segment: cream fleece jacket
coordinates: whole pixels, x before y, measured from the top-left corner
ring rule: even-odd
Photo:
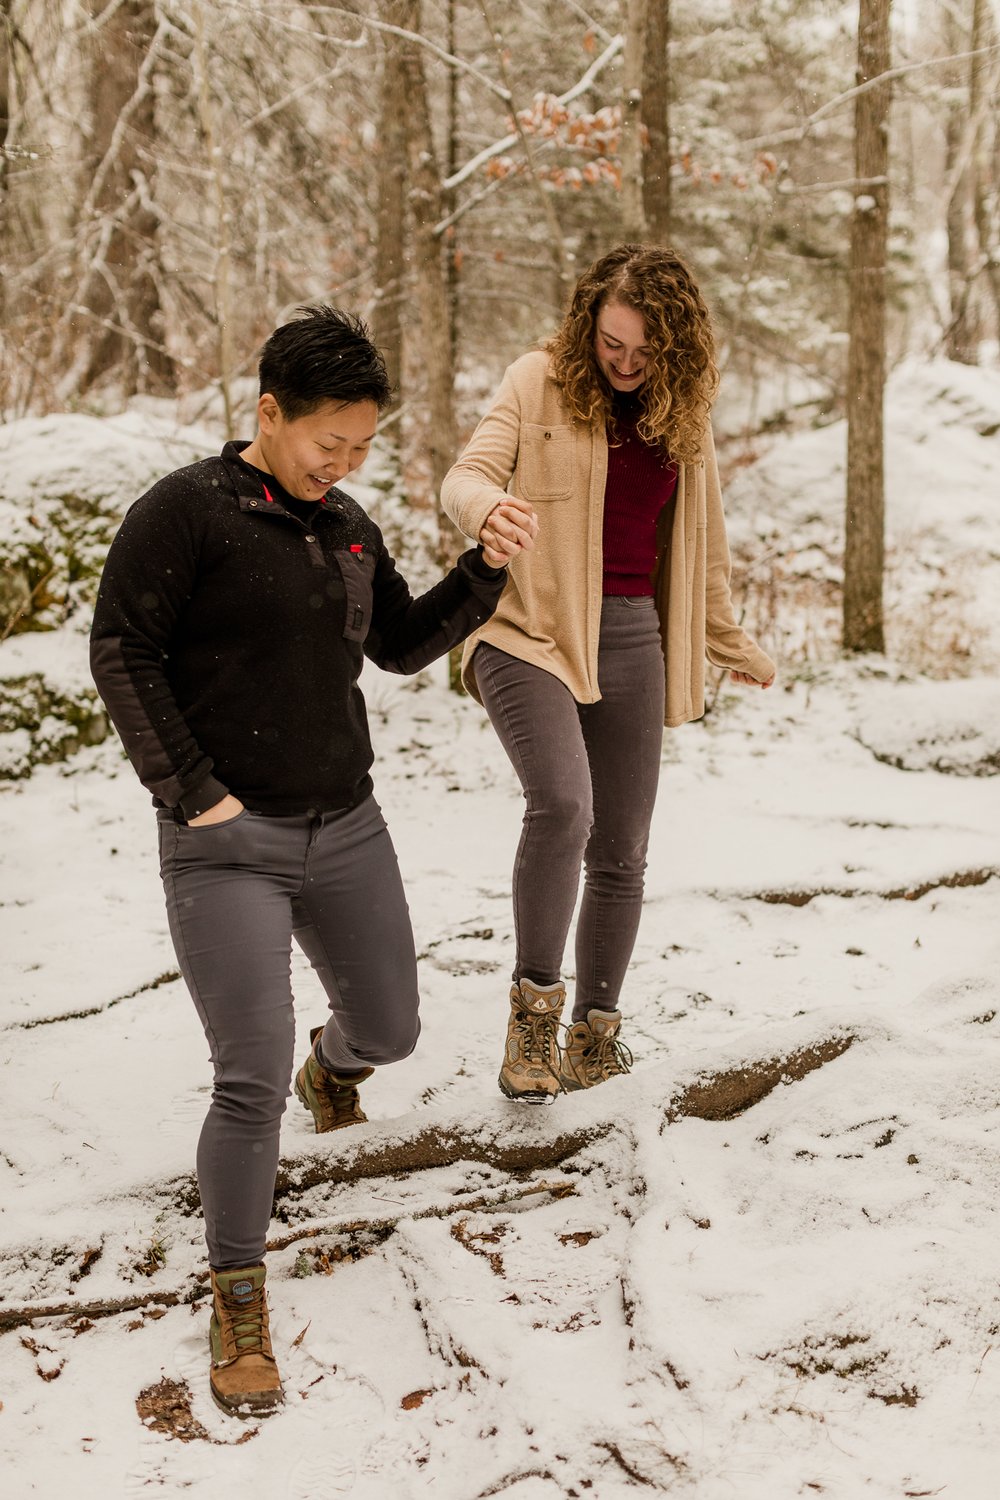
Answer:
[[[508,582],[494,616],[465,641],[462,679],[472,696],[479,697],[470,661],[481,639],[558,677],[581,704],[600,700],[597,668],[602,596],[602,531],[608,452],[605,431],[588,429],[572,421],[549,374],[548,354],[535,350],[508,367],[495,400],[443,483],[442,506],[464,534],[475,541],[489,514],[508,492],[532,502],[541,523],[534,550],[520,553],[510,564]],[[730,592],[730,558],[711,428],[706,431],[700,464],[680,465],[672,527],[661,522],[653,580],[664,650],[666,678],[666,725],[676,726],[702,716],[705,706],[705,660],[765,682],[774,672],[774,664],[735,621]]]

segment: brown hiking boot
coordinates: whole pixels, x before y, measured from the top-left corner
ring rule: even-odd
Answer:
[[[603,1082],[614,1076],[629,1073],[633,1060],[631,1051],[617,1038],[622,1018],[620,1012],[590,1009],[586,1021],[576,1022],[568,1027],[566,1045],[562,1053],[561,1076],[562,1088],[568,1092],[590,1087]]]
[[[371,1077],[375,1069],[370,1067],[356,1074],[343,1077],[327,1070],[318,1059],[318,1047],[323,1027],[310,1030],[311,1053],[295,1078],[295,1094],[313,1116],[316,1133],[323,1133],[367,1121],[367,1117],[361,1109],[357,1085]]]
[[[210,1382],[213,1399],[225,1413],[241,1417],[267,1415],[283,1403],[283,1392],[271,1346],[268,1310],[264,1286],[266,1273],[263,1264],[245,1269],[211,1271],[213,1306],[210,1328],[211,1360]]]
[[[562,983],[544,987],[523,979],[513,985],[510,994],[511,1014],[509,1018],[504,1059],[498,1079],[500,1089],[510,1099],[534,1103],[551,1103],[560,1088],[560,1051],[558,1041],[558,1028],[566,993]]]

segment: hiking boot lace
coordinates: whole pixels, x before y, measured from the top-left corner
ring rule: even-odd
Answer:
[[[522,1043],[524,1060],[543,1066],[553,1077],[558,1078],[559,1074],[552,1066],[550,1059],[551,1050],[554,1045],[557,1056],[560,1050],[558,1040],[558,1019],[553,1015],[542,1015],[525,1010],[519,1010],[516,1015],[515,1030]]]
[[[233,1344],[238,1354],[253,1352],[270,1353],[270,1342],[267,1328],[265,1295],[262,1288],[249,1299],[240,1299],[228,1295],[220,1288],[218,1292],[223,1310],[230,1320]]]
[[[634,1060],[629,1048],[618,1038],[617,1034],[609,1034],[598,1038],[592,1046],[587,1048],[584,1058],[584,1067],[586,1072],[600,1080],[629,1072]]]
[[[313,1083],[324,1113],[336,1124],[344,1119],[352,1117],[358,1096],[356,1090],[325,1083]]]

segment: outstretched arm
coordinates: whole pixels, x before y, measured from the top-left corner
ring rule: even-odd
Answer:
[[[506,582],[506,569],[489,566],[482,551],[476,549],[465,552],[447,575],[424,594],[414,598],[388,551],[383,550],[377,562],[374,580],[372,621],[364,646],[365,654],[384,670],[411,675],[446,653],[493,615]]]

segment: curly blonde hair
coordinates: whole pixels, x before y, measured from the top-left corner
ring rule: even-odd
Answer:
[[[680,462],[697,463],[719,379],[710,314],[690,271],[674,252],[664,247],[623,243],[593,264],[578,280],[569,309],[559,329],[544,345],[550,356],[552,374],[572,418],[585,426],[609,425],[614,439],[613,393],[597,363],[594,347],[597,315],[605,302],[619,303],[641,314],[650,353],[641,390],[643,409],[638,428],[641,438]]]

